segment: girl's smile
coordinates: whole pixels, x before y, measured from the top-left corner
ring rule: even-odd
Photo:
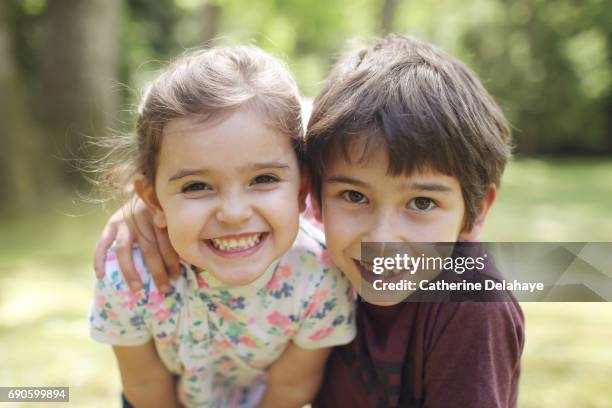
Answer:
[[[212,250],[220,256],[230,257],[241,256],[247,256],[254,253],[263,245],[268,234],[266,231],[261,233],[247,233],[203,240],[205,243],[210,246]]]

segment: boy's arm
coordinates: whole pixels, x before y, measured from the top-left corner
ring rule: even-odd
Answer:
[[[429,352],[425,369],[424,381],[425,395],[423,408],[438,408],[447,407],[451,399],[456,406],[480,408],[513,408],[517,406],[518,385],[520,370],[520,360],[524,343],[524,325],[523,316],[518,304],[510,302],[462,302],[455,305],[446,303],[442,306],[445,311],[454,310],[450,319],[443,319],[446,323],[440,330],[434,329],[435,346]]]
[[[125,396],[135,408],[144,407],[154,407],[167,408],[180,407],[177,397],[175,382],[172,375],[163,364],[156,351],[153,340],[142,345],[136,346],[112,346],[118,362]]]
[[[318,390],[322,379],[326,361],[331,351],[331,347],[316,349],[304,349],[291,342],[280,358],[270,367],[265,393],[259,407],[263,408],[272,407],[300,407],[311,402]]]

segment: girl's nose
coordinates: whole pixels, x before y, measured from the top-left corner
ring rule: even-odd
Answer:
[[[247,221],[253,215],[252,209],[248,202],[241,197],[233,194],[232,196],[225,198],[222,203],[216,214],[217,220],[221,223],[229,225],[239,225]]]

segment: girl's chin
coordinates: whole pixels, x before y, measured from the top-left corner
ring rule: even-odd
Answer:
[[[202,268],[203,270],[207,270],[212,276],[224,285],[238,286],[250,284],[255,281],[265,273],[265,269],[254,271],[250,271],[245,268],[238,268],[238,270],[234,270],[221,267],[218,268],[212,267],[210,269],[206,268]]]

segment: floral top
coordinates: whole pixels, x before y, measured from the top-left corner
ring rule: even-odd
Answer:
[[[172,292],[164,296],[156,287],[145,266],[139,250],[135,249],[134,258],[143,280],[143,290],[134,294],[127,286],[120,271],[114,252],[109,252],[106,261],[106,276],[96,282],[89,320],[92,337],[99,342],[124,346],[141,345],[152,339],[163,362],[170,371],[179,377],[177,386],[179,401],[189,407],[246,407],[258,404],[265,388],[266,369],[278,358],[291,341],[306,350],[349,343],[355,337],[354,306],[348,281],[335,269],[330,267],[321,232],[302,220],[299,233],[291,249],[279,259],[257,280],[245,286],[225,286],[206,271],[198,273],[190,266],[183,264],[181,277],[172,282]]]

